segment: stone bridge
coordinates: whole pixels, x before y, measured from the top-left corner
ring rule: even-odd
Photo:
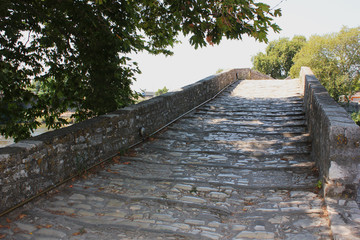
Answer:
[[[354,124],[345,111],[334,102],[308,68],[303,68],[299,79],[289,80],[274,80],[249,69],[236,69],[210,77],[177,91],[165,94],[142,103],[59,130],[54,131],[23,141],[0,150],[0,180],[1,196],[0,239],[360,239],[360,211],[356,201],[360,175],[360,128]]]

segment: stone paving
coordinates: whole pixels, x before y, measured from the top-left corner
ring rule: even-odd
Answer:
[[[302,100],[296,80],[244,80],[235,84],[212,101],[190,113],[147,141],[122,155],[115,157],[113,163],[86,177],[78,179],[0,219],[0,238],[9,239],[216,239],[332,239],[328,214],[323,200],[317,192],[317,171],[309,157],[310,145],[302,108]]]

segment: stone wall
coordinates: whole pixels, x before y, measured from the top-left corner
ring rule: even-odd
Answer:
[[[341,106],[350,114],[354,112],[359,112],[360,110],[360,103],[352,102],[348,103],[340,103],[340,107]]]
[[[0,213],[48,188],[53,186],[102,160],[106,159],[136,143],[142,140],[138,130],[143,127],[147,136],[179,116],[212,97],[223,88],[238,79],[250,78],[255,79],[269,77],[248,69],[234,69],[226,72],[208,77],[191,85],[186,86],[176,91],[170,92],[146,101],[68,127],[43,134],[0,149],[0,190],[1,194]]]
[[[329,95],[327,91],[320,83],[309,68],[303,67],[300,73],[300,80],[304,89],[304,104],[308,126],[312,142],[312,159],[314,159],[319,169],[324,181],[324,194],[330,196],[355,197],[360,178],[360,127],[355,124],[345,110],[334,101]]]
[[[247,79],[258,80],[269,79],[273,79],[272,77],[256,71],[254,70],[250,70],[248,75],[247,78]]]

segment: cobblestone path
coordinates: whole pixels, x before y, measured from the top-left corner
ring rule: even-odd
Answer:
[[[314,165],[309,159],[310,146],[302,108],[302,100],[296,80],[245,80],[235,84],[212,101],[179,120],[157,135],[120,158],[116,158],[117,163],[110,165],[85,179],[76,180],[58,191],[34,202],[11,214],[7,220],[1,219],[0,235],[5,234],[7,239],[212,239],[291,239],[296,240],[331,239],[328,217],[323,204],[323,199],[316,193],[317,175]]]

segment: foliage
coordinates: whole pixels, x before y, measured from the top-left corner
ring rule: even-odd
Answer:
[[[166,86],[163,87],[165,88],[159,89],[155,92],[155,96],[158,96],[162,94],[167,93],[169,89],[166,88]]]
[[[306,66],[310,67],[316,76],[334,99],[338,101],[341,95],[349,96],[355,92],[360,90],[360,27],[352,28],[343,27],[341,31],[337,33],[329,34],[322,36],[312,36],[308,42],[294,58],[294,64],[290,71],[292,77],[298,76],[301,66]]]
[[[353,112],[351,115],[352,118],[355,123],[360,126],[360,111],[356,112]]]
[[[273,41],[269,43],[266,49],[266,53],[259,53],[252,58],[254,69],[260,72],[271,76],[276,79],[283,79],[287,77],[289,73],[290,69],[293,64],[293,58],[300,49],[304,46],[306,42],[306,38],[302,36],[294,36],[292,40],[290,40],[287,38],[280,38],[279,40]]]
[[[273,22],[273,18],[281,15],[280,9],[271,9],[268,5],[252,0],[216,0],[212,1],[200,0],[173,0],[155,1],[147,0],[131,1],[109,0],[63,0],[59,1],[45,0],[0,0],[0,112],[1,134],[7,137],[13,136],[16,141],[30,136],[30,132],[38,127],[42,118],[49,128],[57,128],[67,123],[60,115],[70,108],[75,112],[72,117],[79,121],[123,107],[131,103],[137,94],[130,89],[131,83],[135,80],[134,75],[139,72],[136,64],[131,62],[127,54],[142,51],[147,51],[153,54],[171,55],[169,48],[175,44],[180,33],[190,36],[190,43],[196,48],[220,43],[222,38],[241,39],[244,34],[266,42],[268,30],[273,29],[276,33],[281,29]]]
[[[322,189],[323,184],[321,180],[318,180],[317,184],[316,182],[316,187],[318,190]]]
[[[216,74],[218,74],[224,71],[224,69],[219,68],[216,72]]]

